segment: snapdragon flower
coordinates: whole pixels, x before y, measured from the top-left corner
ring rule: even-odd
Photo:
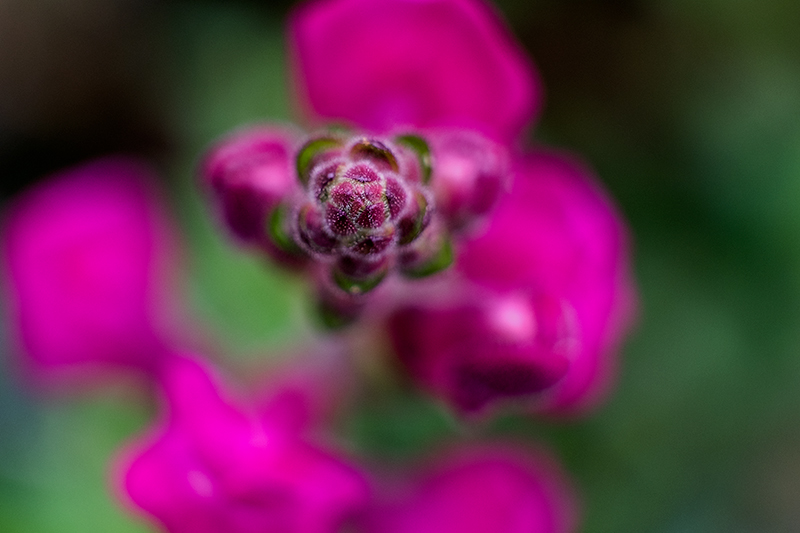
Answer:
[[[254,406],[233,399],[230,392],[222,390],[208,365],[193,357],[174,357],[163,366],[159,381],[166,401],[164,417],[147,434],[128,446],[118,462],[119,482],[135,508],[148,514],[170,533],[334,533],[366,504],[369,490],[365,479],[360,472],[337,454],[311,442],[306,435],[307,409],[297,395],[276,390],[272,400]]]
[[[556,414],[581,413],[594,406],[607,392],[614,375],[616,351],[631,322],[635,305],[635,293],[629,272],[627,232],[619,214],[588,168],[574,156],[547,149],[537,149],[517,158],[514,186],[492,217],[485,232],[465,244],[460,254],[458,268],[465,277],[482,286],[491,288],[501,294],[516,291],[523,287],[558,298],[571,310],[576,328],[569,368],[564,378],[533,404],[536,410]]]
[[[610,379],[615,347],[628,322],[633,293],[628,277],[625,229],[611,203],[599,192],[594,177],[570,156],[518,148],[519,135],[541,105],[541,88],[534,67],[495,12],[481,0],[319,0],[303,3],[291,16],[289,45],[299,106],[313,123],[331,120],[353,124],[355,129],[287,139],[260,127],[222,141],[212,151],[203,170],[234,232],[261,245],[271,257],[302,267],[316,283],[321,315],[328,325],[343,325],[357,320],[370,301],[366,296],[394,271],[410,279],[442,272],[455,263],[449,296],[422,295],[414,301],[383,292],[383,308],[395,308],[387,321],[399,359],[418,382],[462,411],[476,411],[501,401],[523,397],[537,409],[555,412],[580,411],[596,403]],[[511,341],[497,317],[508,317],[512,306],[527,329]]]
[[[388,0],[380,2],[365,0],[319,0],[305,3],[295,10],[291,19],[289,46],[299,104],[309,121],[344,120],[376,132],[391,131],[399,127],[454,127],[475,131],[501,142],[513,142],[538,113],[542,102],[542,88],[532,62],[520,48],[490,5],[477,0]]]
[[[322,0],[307,3],[294,13],[290,42],[301,107],[315,119],[348,120],[362,127],[384,130],[400,125],[422,129],[445,124],[482,133],[506,144],[512,155],[511,190],[501,190],[499,203],[486,210],[484,233],[477,224],[474,239],[462,238],[455,247],[455,267],[461,278],[449,283],[451,294],[402,299],[387,321],[399,359],[419,384],[461,410],[474,411],[510,398],[526,397],[532,409],[556,413],[579,412],[597,403],[611,380],[615,350],[632,317],[633,290],[629,277],[625,226],[591,174],[572,156],[518,148],[519,135],[541,104],[541,90],[533,65],[491,8],[479,0],[390,0],[376,4],[367,0]],[[508,326],[498,327],[498,315],[508,318],[513,306],[515,324],[529,324],[513,343],[508,341]],[[440,210],[453,214],[454,204],[440,201]]]
[[[524,400],[531,410],[556,414],[579,413],[595,405],[609,388],[615,365],[614,354],[630,319],[635,296],[627,272],[627,245],[625,231],[610,201],[596,185],[590,172],[572,157],[542,149],[517,159],[513,188],[501,201],[482,233],[462,243],[456,268],[462,278],[451,283],[453,295],[431,296],[400,304],[390,315],[388,323],[396,353],[409,371],[426,388],[462,411],[476,412],[493,403],[510,399]]]
[[[50,177],[12,202],[3,220],[2,244],[5,284],[8,290],[11,332],[31,369],[41,378],[79,377],[91,369],[127,367],[153,372],[170,347],[175,331],[175,245],[174,232],[155,193],[153,175],[140,161],[120,157],[112,157],[85,164]]]
[[[365,533],[570,533],[576,530],[577,518],[573,490],[561,471],[550,457],[536,450],[495,443],[490,445],[463,445],[451,448],[421,468],[412,469],[409,479],[394,482],[381,503],[375,504],[366,521]]]

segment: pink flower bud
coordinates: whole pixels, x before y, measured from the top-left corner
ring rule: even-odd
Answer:
[[[297,251],[270,232],[270,230],[287,233],[289,229],[269,226],[283,222],[269,219],[281,202],[291,196],[297,188],[294,172],[294,147],[296,143],[294,132],[259,126],[237,132],[217,144],[206,157],[200,170],[202,179],[212,190],[227,225],[234,235],[246,243],[259,246],[280,262],[297,263],[299,259]]]
[[[60,173],[26,192],[11,204],[3,225],[3,254],[4,272],[11,303],[9,310],[13,332],[32,362],[49,373],[79,373],[98,365],[122,365],[152,370],[166,350],[169,312],[176,309],[169,292],[175,254],[172,230],[155,195],[150,172],[137,161],[121,158],[107,158]]]
[[[328,262],[333,280],[341,289],[354,295],[369,291],[377,285],[394,265],[395,257],[420,236],[424,228],[423,222],[429,214],[429,203],[419,179],[423,172],[419,158],[414,150],[392,142],[364,137],[347,139],[332,135],[311,138],[301,148],[297,156],[299,181],[307,187],[307,194],[297,216],[298,241],[308,254],[316,256],[319,261]],[[420,197],[422,201],[408,201]]]
[[[122,460],[124,488],[134,505],[154,517],[169,533],[334,533],[366,503],[368,489],[363,476],[335,455],[308,441],[303,435],[303,421],[307,415],[291,401],[292,396],[276,394],[274,401],[255,409],[237,404],[221,391],[203,366],[192,360],[176,358],[164,370],[162,383],[168,404],[168,414],[158,427],[129,447]]]
[[[488,214],[496,204],[502,193],[506,193],[510,180],[510,166],[507,149],[472,132],[458,131],[442,131],[429,134],[434,159],[433,166],[435,170],[431,182],[438,210],[452,228],[458,229],[468,224],[480,216]]]
[[[560,470],[551,458],[528,450],[496,445],[451,450],[449,454],[434,461],[406,486],[397,487],[389,496],[387,504],[378,507],[369,515],[364,533],[569,533],[575,530],[577,519],[576,505],[572,491]]]
[[[464,244],[456,267],[472,281],[502,294],[526,288],[563,300],[573,309],[577,328],[577,351],[566,375],[539,403],[540,410],[558,413],[578,411],[595,404],[607,387],[614,367],[614,352],[630,321],[634,297],[629,272],[626,230],[616,210],[585,167],[570,157],[539,151],[524,156],[516,162],[514,180],[510,193],[504,196],[489,221],[485,232]]]
[[[290,41],[297,91],[308,115],[329,119],[345,119],[369,130],[384,132],[400,127],[452,126],[473,129],[503,142],[515,140],[540,109],[542,90],[533,66],[492,7],[479,0],[383,0],[318,0],[306,3],[296,10],[291,21]]]

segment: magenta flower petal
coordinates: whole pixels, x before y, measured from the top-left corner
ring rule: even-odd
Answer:
[[[497,447],[475,447],[457,450],[437,462],[417,479],[409,489],[398,491],[394,503],[378,509],[371,515],[366,528],[366,533],[568,533],[574,530],[577,520],[574,498],[567,482],[552,460],[532,451]]]
[[[351,121],[364,128],[381,131],[407,126],[454,126],[475,129],[497,140],[508,142],[517,138],[541,107],[542,90],[533,66],[506,26],[490,6],[479,0],[319,0],[306,3],[295,12],[290,25],[290,44],[298,93],[305,111],[313,117]]]
[[[6,282],[11,300],[10,309],[12,328],[24,351],[40,370],[74,372],[88,364],[99,365],[110,364],[149,368],[164,354],[164,312],[172,306],[167,288],[175,257],[172,231],[154,194],[149,171],[136,161],[109,157],[59,174],[25,193],[11,205],[4,220],[3,249]]]
[[[389,329],[396,354],[412,377],[432,393],[444,399],[460,411],[468,413],[482,410],[489,405],[502,401],[526,399],[551,387],[564,377],[574,356],[574,330],[571,311],[560,301],[521,292],[495,293],[455,280],[448,289],[451,295],[439,301],[432,295],[417,303],[399,306],[390,316]]]
[[[529,154],[517,161],[512,191],[501,201],[485,232],[464,246],[458,264],[460,271],[473,281],[500,292],[518,290],[523,287],[566,300],[574,309],[578,330],[578,350],[565,378],[550,391],[539,407],[543,410],[555,412],[579,411],[593,405],[607,388],[615,365],[614,352],[632,317],[634,293],[629,273],[626,230],[617,212],[588,170],[570,157],[540,151]]]
[[[169,413],[160,426],[129,448],[122,461],[124,488],[134,505],[153,516],[171,533],[335,533],[367,500],[367,487],[364,478],[355,469],[333,454],[309,442],[302,436],[303,423],[292,419],[293,408],[278,393],[275,404],[255,409],[240,405],[223,394],[205,368],[193,360],[177,358],[164,368],[163,379]]]

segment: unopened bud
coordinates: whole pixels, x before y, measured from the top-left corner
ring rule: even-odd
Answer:
[[[501,193],[509,184],[509,158],[505,148],[473,132],[456,131],[441,133],[432,137],[433,149],[435,157],[435,170],[431,186],[434,191],[439,212],[447,219],[449,228],[457,229],[464,227],[477,217],[487,214],[494,206]]]
[[[507,157],[504,149],[475,133],[456,130],[431,130],[423,136],[412,132],[378,138],[354,134],[346,130],[331,130],[309,138],[297,148],[292,135],[264,128],[253,128],[224,141],[211,152],[201,172],[219,200],[228,226],[244,241],[259,246],[282,263],[305,266],[317,262],[314,272],[324,274],[330,289],[338,292],[337,298],[359,298],[376,287],[388,275],[396,271],[409,278],[427,277],[448,268],[454,260],[453,237],[474,218],[487,213],[506,184]]]
[[[328,134],[308,141],[299,152],[297,162],[298,174],[307,191],[306,202],[297,213],[299,243],[310,253],[332,255],[331,276],[337,286],[351,294],[367,292],[377,285],[397,261],[396,256],[420,236],[429,217],[429,202],[419,178],[424,173],[417,154],[400,143],[361,137],[350,140]]]
[[[226,225],[242,242],[260,247],[280,262],[297,263],[302,257],[302,253],[286,234],[286,229],[275,227],[277,220],[274,210],[292,194],[296,187],[291,162],[292,147],[295,141],[292,133],[265,127],[255,127],[235,134],[217,144],[205,159],[200,170],[202,179],[211,189],[219,205]],[[273,238],[278,234],[282,234],[282,243],[278,242]]]

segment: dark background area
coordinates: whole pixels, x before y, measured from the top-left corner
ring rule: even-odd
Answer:
[[[800,3],[790,0],[502,1],[497,5],[539,67],[546,87],[546,108],[529,140],[570,149],[592,164],[630,224],[641,305],[638,326],[625,345],[616,393],[594,415],[578,421],[546,421],[507,416],[486,431],[546,443],[562,460],[582,494],[584,532],[800,532],[800,38]],[[3,201],[50,172],[111,151],[145,156],[161,171],[173,210],[187,238],[187,296],[195,314],[208,324],[234,367],[256,364],[265,353],[308,331],[299,283],[236,250],[215,226],[193,181],[193,167],[206,145],[234,126],[261,120],[288,121],[293,116],[287,91],[283,23],[291,2],[91,0],[0,0],[0,184]],[[150,411],[126,391],[66,398],[36,397],[17,378],[6,356],[0,381],[0,531],[27,533],[149,531],[119,508],[108,491],[107,461],[119,444],[146,425]],[[343,434],[368,456],[409,457],[455,430],[445,414],[428,401],[394,392],[358,409]]]

